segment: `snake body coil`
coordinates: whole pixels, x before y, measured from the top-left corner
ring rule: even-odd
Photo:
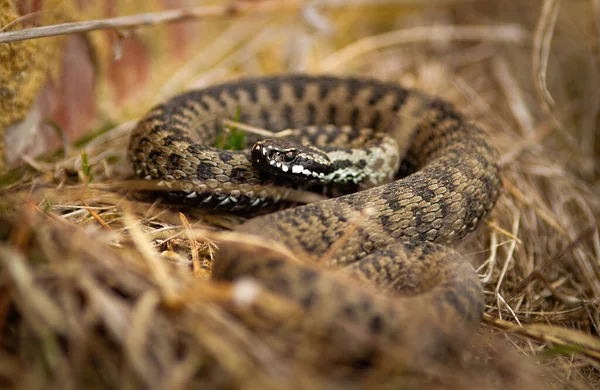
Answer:
[[[240,121],[273,131],[306,126],[349,126],[354,129],[368,128],[387,133],[397,142],[404,166],[413,173],[393,182],[339,197],[250,219],[239,230],[281,242],[296,253],[305,253],[327,265],[334,265],[359,279],[376,285],[384,294],[374,294],[369,291],[326,276],[311,267],[275,260],[266,255],[233,245],[221,248],[212,277],[230,280],[251,275],[268,288],[296,302],[308,312],[304,323],[297,326],[307,332],[316,332],[338,350],[337,356],[365,359],[364,350],[356,347],[359,337],[341,324],[350,324],[369,339],[419,348],[429,356],[446,340],[468,336],[478,327],[483,311],[483,294],[476,274],[466,259],[447,246],[473,231],[493,207],[499,195],[501,184],[495,151],[489,144],[483,131],[456,111],[449,103],[397,85],[373,80],[316,76],[283,76],[242,80],[180,95],[153,109],[138,125],[131,138],[129,153],[138,176],[168,181],[186,181],[187,188],[178,196],[210,207],[251,208],[276,201],[282,190],[263,187],[264,175],[253,167],[248,154],[220,151],[210,147],[222,119],[234,117],[240,111]],[[327,251],[343,237],[345,242],[332,253]]]

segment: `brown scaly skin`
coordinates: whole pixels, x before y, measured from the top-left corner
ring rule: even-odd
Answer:
[[[350,324],[362,334],[386,343],[418,349],[418,354],[430,356],[476,331],[483,312],[483,294],[476,274],[465,258],[447,246],[474,230],[492,208],[500,192],[501,184],[495,150],[488,144],[484,132],[457,112],[449,103],[396,85],[372,80],[301,76],[285,76],[246,80],[182,95],[151,111],[132,134],[130,154],[139,176],[165,180],[182,179],[193,181],[193,190],[206,196],[213,191],[225,193],[238,186],[236,199],[250,198],[262,189],[258,175],[241,159],[225,157],[196,143],[212,141],[206,134],[218,124],[218,118],[232,118],[238,106],[242,109],[241,121],[276,131],[289,127],[328,123],[373,128],[391,133],[406,154],[405,165],[414,169],[415,173],[386,185],[344,196],[255,218],[240,226],[239,230],[283,243],[294,252],[306,254],[325,265],[341,267],[356,278],[370,282],[388,294],[378,295],[323,274],[314,269],[245,248],[227,247],[216,259],[214,278],[232,280],[245,276],[255,277],[267,288],[288,297],[306,309],[304,331],[330,333],[332,346],[346,352],[356,346],[356,339],[339,324]],[[324,255],[348,230],[353,223],[358,226],[335,253]],[[200,159],[220,169],[210,171],[198,164]],[[348,359],[361,359],[356,354],[348,352]],[[196,152],[191,164],[187,159]]]

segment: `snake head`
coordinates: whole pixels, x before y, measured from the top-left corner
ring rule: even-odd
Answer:
[[[331,164],[329,159],[325,153],[316,147],[301,144],[283,139],[266,139],[255,143],[252,148],[251,155],[253,164],[259,169],[275,175],[287,177],[297,180],[309,181],[321,181],[331,170]]]

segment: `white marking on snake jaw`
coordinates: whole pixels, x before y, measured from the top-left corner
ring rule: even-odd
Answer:
[[[191,199],[192,199],[197,197],[197,193],[195,192],[193,192],[189,194],[185,197]]]
[[[281,165],[281,163],[278,163],[276,164],[277,168],[281,168],[282,163]]]
[[[283,172],[288,172],[289,168],[287,165],[283,165],[281,168]]]
[[[275,161],[273,160],[271,160],[270,163],[270,165],[275,165]]]
[[[292,168],[292,173],[296,174],[303,173],[301,172],[305,169],[300,165],[294,165]]]
[[[310,176],[311,174],[312,173],[308,170],[306,169],[302,171],[302,175],[303,174],[307,176]]]
[[[265,155],[267,154],[267,150],[263,148],[262,150],[262,154]]]
[[[204,199],[203,203],[207,203],[212,199],[212,195],[208,196],[208,197]]]

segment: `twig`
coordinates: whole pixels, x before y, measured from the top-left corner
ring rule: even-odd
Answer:
[[[239,122],[234,121],[226,119],[222,119],[221,123],[227,127],[225,128],[238,128],[247,132],[261,136],[273,138],[285,137],[292,133],[291,129],[282,130],[278,132],[272,132],[268,130]]]
[[[560,0],[545,0],[543,5],[541,14],[537,24],[533,42],[533,55],[532,62],[536,91],[544,109],[549,113],[551,107],[556,103],[547,88],[546,80],[548,59],[549,59],[550,48],[555,26],[557,21]]]
[[[498,298],[500,289],[501,286],[509,266],[513,260],[513,254],[515,250],[517,244],[517,240],[511,240],[509,248],[507,251],[506,258],[495,288],[495,293]],[[518,211],[515,216],[514,216],[511,235],[517,238],[520,225],[520,214]]]
[[[495,231],[499,232],[512,240],[514,240],[521,246],[522,242],[517,236],[501,227],[494,222],[492,221],[487,221],[486,224],[487,225],[492,229],[497,230]]]
[[[19,17],[13,20],[0,28],[0,32],[4,31],[8,29],[12,26],[17,24],[26,22],[39,16],[45,14],[56,14],[62,16],[67,16],[57,11],[36,11]]]
[[[296,9],[302,4],[302,0],[266,0],[262,1],[238,1],[223,5],[194,7],[120,17],[52,25],[0,33],[0,43],[6,43],[38,38],[108,29],[120,29],[159,24],[179,22],[191,19],[199,19],[221,17],[230,17],[242,15],[248,13],[261,13],[278,12],[289,9]]]
[[[497,247],[498,249],[497,235],[495,231],[492,231],[490,237],[490,255],[482,265],[477,269],[477,274],[482,270],[484,266],[488,265],[488,268],[480,279],[481,285],[485,285],[491,280],[495,266],[497,257]]]
[[[58,24],[0,33],[0,43],[6,43],[32,39],[107,29],[122,29],[159,24],[172,23],[193,19],[199,19],[220,17],[224,18],[238,16],[248,13],[267,13],[298,9],[304,5],[304,0],[263,0],[259,1],[242,0],[223,5],[193,7],[119,17]],[[371,6],[375,5],[400,3],[401,4],[419,4],[421,0],[377,0],[329,1],[316,1],[310,6],[325,8],[340,8],[355,5]],[[17,23],[28,19],[41,13],[37,12],[19,18],[0,28],[0,32]],[[441,3],[470,2],[476,0],[436,0]]]
[[[81,198],[81,203],[83,204],[86,211],[102,226],[106,229],[111,230],[112,230],[111,226],[97,213],[82,199]]]
[[[600,343],[598,339],[592,336],[579,332],[561,327],[539,324],[531,324],[524,326],[520,326],[504,320],[494,318],[486,313],[483,319],[485,323],[499,330],[527,337],[536,340],[540,342],[558,346],[568,346],[572,347],[579,346],[583,347],[572,351],[600,362]]]

